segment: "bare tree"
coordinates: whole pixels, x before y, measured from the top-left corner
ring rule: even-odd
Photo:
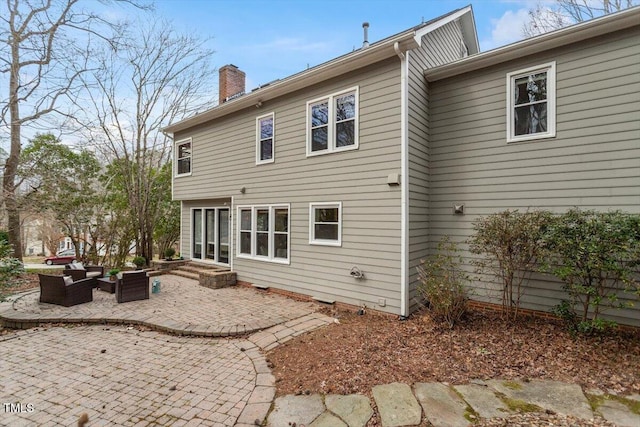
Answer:
[[[153,235],[154,225],[162,211],[156,188],[160,188],[161,170],[169,160],[172,146],[170,138],[160,129],[172,122],[213,104],[213,70],[211,64],[212,52],[205,47],[207,41],[193,36],[176,34],[168,22],[152,17],[134,26],[136,30],[135,34],[126,35],[129,41],[118,49],[103,51],[101,71],[83,77],[88,87],[97,86],[98,90],[91,91],[90,104],[87,108],[87,125],[88,137],[110,161],[109,172],[113,174],[111,185],[124,193],[128,202],[129,219],[136,224],[136,253],[150,261],[153,256]]]
[[[533,8],[529,10],[529,21],[523,26],[523,35],[527,37],[531,37],[591,19],[626,9],[638,4],[637,0],[557,0],[550,5],[547,3],[539,3]]]
[[[7,212],[9,241],[13,245],[16,258],[22,259],[22,249],[20,231],[20,213],[16,195],[17,190],[16,175],[21,152],[23,127],[41,124],[44,119],[56,116],[67,117],[74,115],[61,107],[66,101],[75,98],[83,88],[80,76],[90,70],[88,62],[92,55],[91,49],[96,41],[114,42],[121,31],[116,24],[107,22],[97,14],[79,7],[80,0],[7,0],[0,8],[0,73],[3,77],[2,84],[8,83],[7,95],[0,100],[0,123],[4,132],[8,129],[10,136],[10,151],[4,167],[3,182],[3,199]],[[131,0],[119,0],[132,4]]]

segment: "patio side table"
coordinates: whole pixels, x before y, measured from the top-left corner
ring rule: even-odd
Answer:
[[[99,288],[103,291],[108,292],[112,294],[115,293],[116,285],[118,278],[114,281],[110,280],[110,278],[99,278],[98,280],[97,278]]]

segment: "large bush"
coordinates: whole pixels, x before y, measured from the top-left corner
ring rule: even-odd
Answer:
[[[436,254],[422,261],[417,268],[421,283],[418,287],[418,291],[427,302],[429,310],[435,320],[445,322],[449,327],[453,327],[456,322],[460,320],[466,311],[468,298],[466,285],[468,284],[469,278],[461,268],[462,262],[457,246],[446,237],[439,242]]]
[[[472,261],[478,274],[492,276],[502,285],[501,291],[503,312],[508,316],[516,317],[520,306],[521,297],[524,293],[524,283],[533,271],[537,270],[537,263],[542,252],[542,231],[550,221],[551,215],[548,211],[533,211],[523,212],[506,210],[502,212],[478,219],[473,225],[474,234],[469,241],[471,252],[480,256]]]
[[[17,284],[17,279],[20,274],[24,272],[23,265],[18,259],[12,257],[13,253],[13,248],[7,241],[0,238],[0,301],[4,300],[6,296],[10,293],[12,288]]]
[[[556,307],[556,312],[571,323],[571,327],[583,333],[602,329],[610,323],[601,319],[602,312],[611,308],[620,308],[630,305],[619,298],[624,291],[638,295],[638,268],[640,264],[640,215],[625,214],[619,211],[603,213],[590,210],[582,210],[575,208],[555,218],[547,229],[544,238],[547,251],[547,255],[541,269],[554,275],[564,282],[563,288],[570,298]]]

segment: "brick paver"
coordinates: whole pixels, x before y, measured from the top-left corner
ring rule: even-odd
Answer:
[[[275,394],[275,380],[262,352],[303,333],[330,323],[331,319],[315,311],[314,305],[251,289],[236,287],[215,290],[200,287],[196,281],[176,276],[161,276],[162,290],[148,300],[117,304],[113,295],[95,289],[93,302],[67,308],[38,302],[38,290],[0,304],[0,317],[3,322],[24,328],[45,322],[92,323],[115,323],[115,325],[30,328],[0,338],[0,373],[0,426],[34,426],[75,425],[80,414],[88,413],[91,426],[234,426],[254,425],[255,420],[265,420]],[[193,336],[185,337],[140,330],[119,323],[147,325],[158,330]],[[225,335],[245,334],[257,330],[247,338],[204,338]]]
[[[129,323],[145,325],[158,330],[186,335],[205,336],[230,336],[250,333],[299,318],[314,312],[316,308],[313,304],[295,301],[282,296],[237,286],[220,289],[211,289],[199,286],[198,281],[173,275],[161,275],[161,293],[151,294],[150,299],[119,304],[115,300],[115,295],[94,289],[94,301],[67,308],[49,304],[38,303],[39,290],[21,296],[15,301],[0,304],[0,319],[10,327],[27,328],[43,322],[73,321],[89,323]]]
[[[252,344],[244,340],[233,340],[177,337],[150,331],[144,332],[121,326],[82,326],[78,327],[36,329],[9,336],[0,341],[2,352],[0,367],[3,377],[0,387],[0,425],[15,426],[23,425],[32,426],[54,423],[74,425],[79,415],[85,412],[89,415],[92,426],[157,424],[169,425],[192,422],[188,425],[215,425],[232,426],[254,392],[256,377],[253,358],[264,360],[258,352],[251,352]],[[21,404],[23,412],[18,414],[3,407],[5,403]]]

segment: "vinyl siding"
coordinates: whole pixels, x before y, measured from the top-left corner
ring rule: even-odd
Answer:
[[[455,241],[464,242],[472,233],[472,222],[480,217],[508,209],[544,208],[560,213],[574,206],[605,211],[615,209],[640,214],[640,65],[640,31],[636,28],[615,33],[474,72],[430,83],[430,241],[435,242],[445,235],[451,235]],[[557,133],[555,138],[507,144],[506,139],[506,73],[556,60],[557,74]],[[538,275],[530,282],[523,300],[525,307],[548,312],[564,296],[559,283],[549,276]],[[640,309],[612,311],[608,316],[621,323],[640,325]],[[495,284],[488,289],[476,282],[473,299],[500,303]],[[452,205],[465,203],[465,215],[452,215]]]
[[[429,33],[423,37],[422,46],[409,52],[408,78],[409,88],[408,104],[409,176],[409,266],[408,272],[409,290],[409,300],[411,312],[418,307],[420,298],[417,293],[418,277],[416,268],[429,252],[429,151],[427,142],[429,138],[429,97],[428,84],[423,74],[425,69],[444,64],[461,58],[463,40],[459,22],[452,22]]]
[[[190,231],[189,206],[208,204],[206,200],[233,197],[235,206],[232,210],[233,268],[240,280],[322,298],[358,305],[362,304],[398,314],[400,305],[400,188],[387,186],[387,175],[400,172],[400,74],[399,59],[388,60],[265,103],[259,108],[251,108],[177,134],[175,140],[191,137],[193,141],[192,175],[174,179],[174,198],[183,201],[182,228],[182,247],[188,247]],[[359,87],[359,149],[317,156],[306,157],[306,102],[355,86]],[[235,205],[290,204],[290,265],[285,265],[236,257],[237,223]],[[342,247],[309,245],[309,204],[313,202],[342,202]],[[256,117],[272,112],[275,117],[275,162],[256,166]],[[365,273],[365,280],[358,281],[348,274],[354,265]],[[385,299],[385,307],[378,306],[379,299]],[[246,193],[239,193],[244,186]]]

